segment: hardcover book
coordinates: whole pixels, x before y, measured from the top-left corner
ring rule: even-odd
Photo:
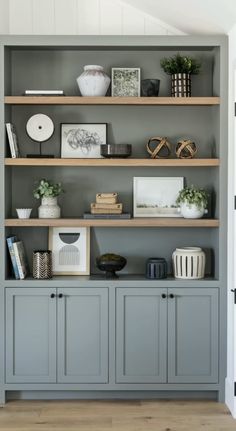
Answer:
[[[17,237],[15,236],[10,236],[6,238],[8,248],[11,260],[13,271],[14,275],[16,279],[20,279],[18,268],[17,264],[14,250],[13,245],[13,243],[17,242]]]
[[[16,132],[14,127],[12,123],[6,123],[6,128],[8,139],[11,155],[12,158],[19,158],[20,156],[18,145]]]
[[[21,241],[17,241],[13,243],[13,247],[15,255],[17,266],[19,273],[19,277],[20,279],[24,279],[26,276],[28,272],[27,265],[26,257],[23,242]]]
[[[94,214],[87,212],[85,212],[83,216],[84,219],[131,219],[131,215],[130,213],[112,214]]]

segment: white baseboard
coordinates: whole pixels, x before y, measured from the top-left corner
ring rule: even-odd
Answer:
[[[234,419],[236,419],[236,397],[233,396],[234,392],[234,386],[226,377],[225,384],[225,402],[231,413]]]

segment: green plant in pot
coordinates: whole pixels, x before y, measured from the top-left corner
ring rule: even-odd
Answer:
[[[200,73],[201,63],[192,57],[185,55],[184,56],[179,53],[171,57],[167,58],[163,58],[160,63],[162,68],[163,68],[164,72],[171,76],[171,97],[191,97],[191,75]]]
[[[41,204],[39,208],[38,207],[38,212],[39,218],[60,218],[61,210],[57,202],[57,198],[63,191],[61,183],[54,183],[49,180],[45,179],[40,179],[37,185],[33,192],[33,196],[37,199],[41,199]]]
[[[179,211],[184,218],[189,218],[193,219],[202,218],[204,214],[207,214],[208,210],[207,211],[208,197],[208,193],[203,189],[195,187],[193,186],[183,188],[179,193],[177,198],[176,203],[179,207]]]

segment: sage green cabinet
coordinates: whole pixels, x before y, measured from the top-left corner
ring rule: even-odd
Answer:
[[[116,321],[116,383],[218,383],[218,288],[175,288],[171,289],[159,288],[142,288],[138,289],[126,288],[117,288]]]
[[[147,288],[117,288],[116,297],[116,378],[117,383],[161,383],[166,382],[167,378],[167,289]]]
[[[11,288],[6,290],[6,383],[51,383],[56,381],[56,289],[34,288]]]
[[[69,288],[61,289],[39,288],[11,288],[6,290],[6,383],[106,383],[108,379],[108,292],[106,288]]]

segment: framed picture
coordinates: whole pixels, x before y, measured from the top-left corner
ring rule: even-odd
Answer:
[[[125,97],[125,96],[140,97],[140,68],[112,68],[112,96]]]
[[[181,217],[176,204],[176,200],[179,192],[184,186],[184,177],[134,177],[133,181],[133,213],[134,217]]]
[[[89,275],[90,271],[90,229],[85,227],[49,227],[49,248],[52,252],[53,275]]]
[[[79,124],[73,124],[61,123],[61,158],[101,158],[100,150],[100,146],[107,143],[107,123],[95,123],[91,124],[87,123]]]

